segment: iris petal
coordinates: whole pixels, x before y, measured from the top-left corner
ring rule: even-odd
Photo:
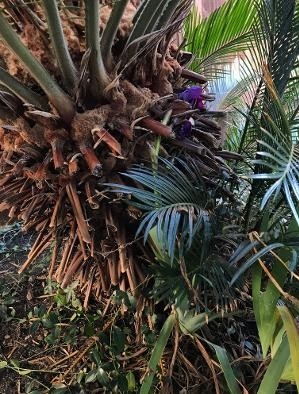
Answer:
[[[193,108],[202,109],[206,109],[205,104],[203,100],[203,96],[204,92],[202,87],[200,86],[191,86],[178,95],[180,100],[186,101],[191,104]]]

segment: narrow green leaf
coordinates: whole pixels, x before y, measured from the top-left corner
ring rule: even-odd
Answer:
[[[174,313],[168,316],[168,317],[164,323],[157,340],[152,353],[148,366],[148,373],[145,378],[143,382],[140,390],[140,394],[147,394],[151,393],[151,388],[158,364],[163,354],[165,348],[174,326],[176,318]]]
[[[187,0],[171,0],[169,1],[164,1],[164,6],[161,13],[158,16],[157,21],[155,25],[155,29],[160,29],[166,26],[170,23],[169,22],[172,16],[176,10],[181,4],[182,8],[184,5],[188,8],[188,3],[190,4],[191,2]]]
[[[229,261],[230,266],[231,265],[234,265],[239,262],[243,258],[250,252],[252,251],[254,247],[256,247],[259,243],[256,241],[252,242],[248,240],[241,242],[231,257]]]
[[[277,190],[280,190],[281,186],[281,179],[278,179],[276,182],[271,185],[263,197],[262,202],[261,200],[260,210],[263,210],[268,202],[272,195],[272,194],[277,192]]]
[[[253,256],[246,261],[240,268],[233,277],[230,283],[231,286],[246,270],[247,270],[260,258],[264,256],[266,254],[273,250],[284,246],[283,244],[279,243],[275,243],[268,245],[260,250]]]
[[[136,45],[130,45],[137,39],[138,39],[144,35],[149,24],[153,16],[153,10],[156,10],[164,0],[149,0],[144,2],[144,4],[139,8],[138,12],[138,16],[135,20],[134,25],[129,37],[128,37],[126,45],[123,52],[122,56],[126,54],[128,47],[130,47],[129,51],[129,55],[132,56],[137,52],[138,46]]]
[[[238,384],[230,362],[228,358],[226,350],[223,348],[210,342],[206,341],[211,347],[215,350],[217,358],[221,365],[225,379],[227,383],[229,391],[232,394],[241,394],[241,391]]]

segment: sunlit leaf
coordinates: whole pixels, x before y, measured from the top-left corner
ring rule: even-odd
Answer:
[[[286,306],[277,306],[278,310],[283,321],[284,327],[285,327],[289,344],[292,364],[293,370],[293,376],[297,386],[299,392],[299,367],[298,369],[299,363],[299,332],[298,327],[295,322],[293,317],[290,312]]]
[[[277,388],[279,384],[284,368],[290,355],[290,351],[288,341],[286,336],[284,336],[281,343],[276,352],[273,358],[268,366],[265,374],[259,387],[257,394],[272,394],[276,393]]]

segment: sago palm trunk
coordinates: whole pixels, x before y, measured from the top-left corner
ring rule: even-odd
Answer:
[[[10,110],[10,120],[2,120],[0,132],[1,159],[0,194],[0,211],[7,211],[10,220],[22,220],[24,230],[36,230],[37,238],[19,272],[23,272],[31,263],[44,253],[49,253],[49,275],[66,287],[74,277],[78,279],[87,304],[91,293],[98,297],[116,288],[136,294],[146,279],[146,264],[149,257],[139,239],[134,238],[141,212],[126,205],[121,198],[110,193],[106,183],[126,183],[121,173],[136,162],[154,166],[158,154],[170,157],[183,154],[196,160],[204,176],[209,178],[226,170],[224,159],[228,154],[220,149],[221,129],[205,108],[205,101],[212,98],[204,92],[206,80],[195,72],[190,73],[182,67],[184,57],[172,42],[192,4],[192,0],[144,0],[136,11],[136,2],[121,1],[114,3],[113,10],[100,2],[86,1],[77,8],[58,8],[58,3],[45,0],[29,5],[6,2],[0,13],[0,32],[3,69],[0,73],[1,92],[0,99]],[[195,86],[187,90],[188,77]]]

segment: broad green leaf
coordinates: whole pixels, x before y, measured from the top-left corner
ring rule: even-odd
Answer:
[[[125,344],[125,335],[123,331],[119,327],[115,326],[114,326],[111,331],[111,349],[114,354],[117,355],[123,352]]]
[[[129,371],[126,376],[128,386],[128,390],[130,391],[134,391],[136,388],[136,380],[134,375],[133,372]]]
[[[298,328],[295,323],[294,319],[290,312],[286,306],[277,306],[278,310],[282,319],[286,331],[289,344],[290,350],[291,359],[293,368],[294,379],[296,383],[298,391],[299,393],[299,335]]]
[[[283,339],[286,334],[286,331],[281,320],[281,318],[277,324],[277,328],[279,325],[280,329],[276,328],[275,332],[275,336],[273,339],[273,343],[271,346],[271,358],[273,359]],[[293,369],[290,356],[289,357],[287,361],[281,374],[281,381],[293,381],[294,379]]]
[[[29,394],[44,394],[40,391],[38,390],[32,390],[34,391],[30,391]],[[54,391],[53,394],[55,394]]]
[[[109,382],[109,377],[107,373],[103,368],[99,367],[98,366],[97,377],[98,382],[104,386],[108,384]]]
[[[85,378],[85,383],[90,383],[95,382],[97,378],[98,371],[99,370],[95,369],[89,372],[88,373]]]
[[[70,391],[69,390],[66,386],[65,388],[54,388],[52,392],[51,390],[51,394],[66,394]]]
[[[252,268],[252,285],[253,307],[260,340],[264,357],[266,357],[274,333],[278,318],[276,311],[276,304],[279,297],[279,293],[272,284],[268,284],[267,290],[263,291],[261,289],[261,285],[262,271],[261,266],[257,265]]]
[[[267,284],[262,283],[262,275],[263,271],[257,263],[252,269],[252,285],[253,307],[261,344],[264,358],[266,357],[269,347],[271,344],[274,333],[279,317],[276,305],[280,295],[279,291],[269,279]],[[288,275],[287,269],[277,260],[275,260],[271,274],[282,288]],[[279,251],[279,256],[283,261],[288,262],[291,257],[290,251],[285,248]],[[261,289],[265,286],[265,290]]]
[[[287,336],[284,337],[278,349],[270,363],[268,367],[258,390],[257,394],[275,394],[278,386],[281,379],[281,376],[290,354],[290,351]]]
[[[188,311],[188,313],[184,315],[177,307],[177,310],[179,318],[179,323],[181,331],[185,334],[193,334],[210,321],[216,319],[214,318],[219,318],[220,314],[212,314],[206,313],[194,314],[194,312]]]
[[[6,361],[1,360],[0,363],[0,369],[6,368],[8,364]]]
[[[12,366],[18,369],[20,366],[20,362],[18,360],[14,359],[10,359],[10,362]]]

